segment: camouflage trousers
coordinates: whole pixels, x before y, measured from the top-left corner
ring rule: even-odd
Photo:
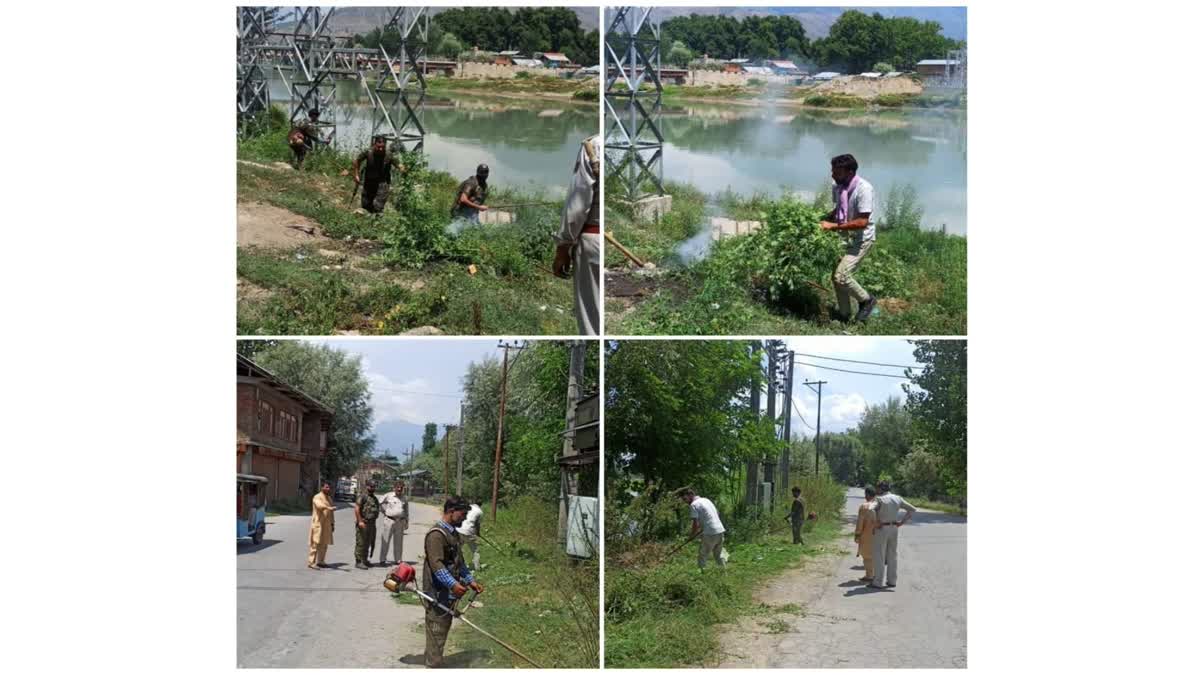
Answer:
[[[425,635],[426,639],[425,656],[425,665],[432,668],[443,667],[443,654],[450,628],[454,617],[424,600],[425,608]]]
[[[373,184],[368,182],[364,182],[362,187],[361,204],[362,208],[371,213],[382,213],[386,205],[390,191],[390,183],[382,182]]]
[[[369,559],[368,548],[374,541],[376,533],[376,523],[372,520],[368,520],[363,528],[356,528],[355,543],[355,557],[356,563],[368,563]]]
[[[300,170],[307,153],[308,153],[309,149],[306,145],[302,144],[290,145],[293,155],[291,164],[296,170]]]

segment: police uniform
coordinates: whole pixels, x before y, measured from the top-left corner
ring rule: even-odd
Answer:
[[[300,169],[307,153],[314,148],[314,143],[320,139],[319,127],[310,119],[303,119],[293,123],[292,129],[289,133],[289,143],[293,153],[293,159],[292,164],[294,168]],[[292,141],[297,132],[299,132],[299,138],[297,142]]]
[[[390,191],[392,166],[403,171],[403,166],[396,155],[389,150],[385,150],[382,154],[377,155],[372,149],[367,149],[358,155],[356,162],[359,168],[362,184],[361,207],[371,213],[381,213],[386,205]]]
[[[443,606],[453,608],[452,603],[457,599],[451,591],[454,581],[466,586],[474,580],[463,558],[461,539],[453,527],[440,520],[426,532],[424,544],[425,558],[422,573],[422,590]],[[427,667],[442,667],[443,653],[453,616],[423,598],[425,609],[425,633],[426,637],[425,660]]]
[[[479,210],[465,205],[461,203],[461,198],[464,193],[471,202],[482,205],[486,204],[487,192],[486,182],[480,182],[477,176],[472,176],[460,183],[451,212],[451,217],[463,217],[473,222],[479,222]]]
[[[373,495],[365,493],[358,498],[357,503],[361,519],[365,522],[365,526],[361,528],[356,527],[355,552],[356,563],[369,564],[368,546],[374,541],[376,532],[376,520],[380,512],[380,505],[378,499]]]
[[[874,571],[872,585],[878,587],[883,585],[886,570],[887,585],[894,586],[897,581],[897,559],[898,531],[900,520],[900,509],[915,513],[916,509],[902,498],[889,492],[876,497],[875,511],[877,520],[876,529],[872,543]]]
[[[601,262],[599,217],[601,208],[599,186],[601,145],[600,136],[592,136],[581,144],[563,211],[560,230],[554,237],[559,245],[570,245],[574,270],[575,314],[580,335],[600,335],[600,266]]]

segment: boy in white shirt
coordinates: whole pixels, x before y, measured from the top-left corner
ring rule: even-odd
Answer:
[[[459,534],[465,545],[472,552],[472,569],[476,570],[480,569],[480,558],[478,550],[478,537],[481,533],[482,520],[483,512],[477,499],[471,499],[470,507],[462,525],[457,528]]]

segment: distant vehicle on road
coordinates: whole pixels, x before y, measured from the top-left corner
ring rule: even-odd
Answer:
[[[353,501],[356,490],[355,479],[340,478],[337,482],[334,499],[338,501]]]
[[[266,488],[269,481],[266,477],[239,473],[237,479],[238,502],[237,507],[237,539],[250,538],[254,544],[260,544],[264,539],[266,524],[265,519],[267,501]]]

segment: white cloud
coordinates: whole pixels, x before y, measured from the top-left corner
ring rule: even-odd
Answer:
[[[831,420],[840,425],[853,426],[859,421],[867,406],[865,398],[859,393],[846,394],[833,394],[828,396],[828,409]]]
[[[441,392],[430,382],[422,378],[395,381],[384,375],[367,370],[365,374],[372,396],[372,405],[374,409],[374,421],[376,425],[386,422],[396,420],[418,424],[423,424],[430,421],[445,422],[457,420],[459,411],[459,401],[454,398],[432,394]]]

